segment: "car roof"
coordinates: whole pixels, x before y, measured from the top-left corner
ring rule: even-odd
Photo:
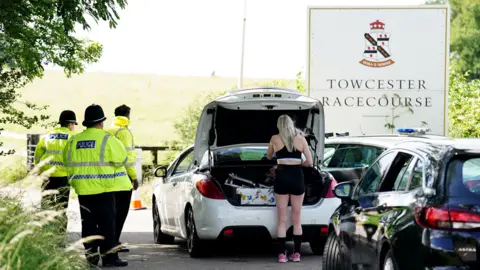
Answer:
[[[390,135],[378,135],[356,136],[335,137],[326,139],[324,144],[361,144],[387,148],[397,147],[406,148],[422,148],[431,147],[436,145],[440,148],[445,146],[449,146],[459,151],[480,152],[480,139],[476,138],[450,138],[445,136],[433,135],[409,135],[394,134]]]

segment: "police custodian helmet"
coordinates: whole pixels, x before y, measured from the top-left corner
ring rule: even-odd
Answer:
[[[85,113],[84,121],[83,121],[82,125],[87,126],[89,126],[105,121],[106,119],[104,112],[101,106],[96,104],[92,104],[86,108]]]
[[[76,125],[78,124],[76,120],[76,116],[74,112],[70,110],[65,110],[63,111],[62,111],[59,117],[59,123],[72,123]]]

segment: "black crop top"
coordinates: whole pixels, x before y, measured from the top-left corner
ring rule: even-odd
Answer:
[[[301,159],[302,152],[298,151],[294,146],[292,152],[289,152],[285,145],[283,148],[276,152],[276,158],[278,159],[293,158],[297,159]]]

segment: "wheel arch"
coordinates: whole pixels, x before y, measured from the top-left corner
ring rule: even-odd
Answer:
[[[388,252],[391,248],[391,246],[388,240],[389,239],[384,238],[381,242],[380,246],[380,250],[378,260],[378,266],[380,270],[383,265],[385,260],[385,258]]]

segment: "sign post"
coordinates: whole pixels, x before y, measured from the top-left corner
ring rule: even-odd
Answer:
[[[393,133],[397,128],[412,127],[429,127],[433,134],[448,135],[448,75],[449,53],[449,27],[450,21],[448,5],[421,5],[416,6],[366,7],[308,7],[308,54],[306,83],[309,95],[320,100],[324,107],[326,118],[326,132],[348,132],[352,135]]]

